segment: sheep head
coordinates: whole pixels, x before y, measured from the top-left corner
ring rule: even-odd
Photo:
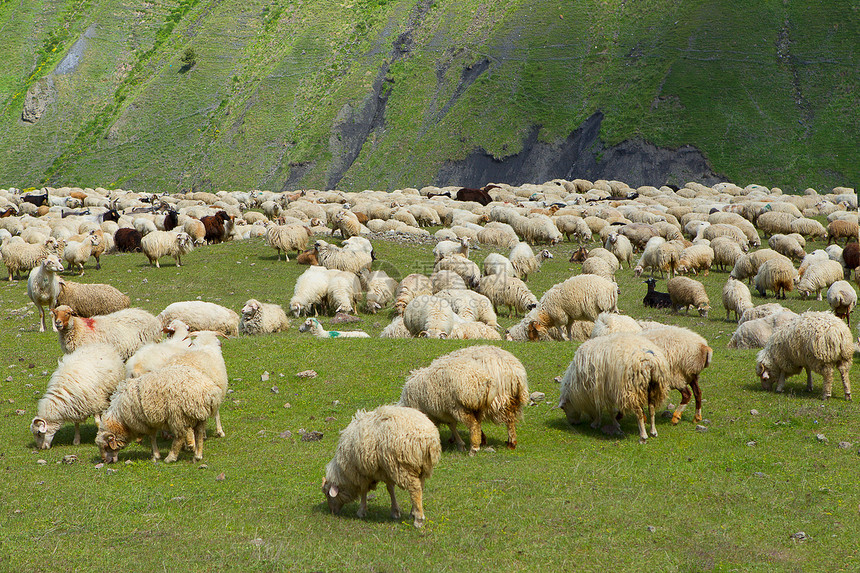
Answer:
[[[30,428],[36,442],[37,449],[49,449],[54,435],[59,428],[59,424],[55,423],[49,423],[45,420],[36,416],[32,421]]]
[[[118,452],[126,446],[128,441],[123,428],[121,424],[110,419],[102,418],[102,423],[96,436],[95,443],[99,448],[102,459],[105,463],[115,463],[118,459]]]
[[[54,323],[58,331],[62,332],[66,330],[73,319],[74,314],[71,308],[67,305],[62,305],[50,310],[53,316]]]
[[[322,491],[328,503],[332,515],[339,515],[343,506],[352,499],[336,485],[325,478],[323,478],[322,487]]]

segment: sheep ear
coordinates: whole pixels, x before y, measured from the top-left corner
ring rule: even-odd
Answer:
[[[339,491],[338,487],[336,485],[332,484],[330,488],[328,493],[329,497],[336,498],[339,492]]]
[[[112,450],[118,450],[119,448],[117,443],[115,434],[110,434],[106,435],[106,439],[109,446]]]

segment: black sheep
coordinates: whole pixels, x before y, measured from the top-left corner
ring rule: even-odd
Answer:
[[[671,308],[672,304],[670,295],[666,293],[655,291],[656,281],[652,276],[644,281],[648,286],[648,291],[643,299],[643,305],[652,308]]]
[[[121,252],[141,252],[141,244],[142,234],[134,228],[119,228],[114,235],[114,242],[117,250]]]

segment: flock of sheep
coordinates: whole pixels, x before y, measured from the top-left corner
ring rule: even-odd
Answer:
[[[136,438],[150,437],[154,460],[159,458],[156,433],[167,430],[174,439],[166,461],[175,461],[184,445],[200,460],[207,419],[215,418],[218,436],[224,435],[218,412],[227,390],[227,371],[219,336],[258,335],[286,330],[291,324],[283,307],[250,299],[238,313],[210,302],[184,301],[171,304],[157,316],[130,306],[129,298],[110,285],[76,283],[59,276],[67,269],[81,271],[89,260],[114,251],[141,251],[155,267],[165,255],[176,259],[205,243],[263,237],[267,245],[309,267],[297,279],[287,310],[296,317],[308,316],[299,330],[324,338],[368,337],[361,331],[326,331],[317,317],[321,314],[379,312],[390,306],[392,319],[380,336],[536,341],[583,340],[562,379],[559,406],[572,424],[589,418],[592,426],[617,435],[622,415],[635,415],[641,442],[657,434],[653,416],[673,388],[682,395],[671,422],[678,423],[687,404],[696,397],[695,421],[701,420],[699,377],[713,357],[708,341],[690,329],[633,319],[618,313],[617,272],[668,276],[666,293],[659,292],[652,277],[643,304],[708,314],[712,306],[702,283],[693,277],[717,269],[730,271],[722,291],[722,307],[739,322],[729,348],[760,348],[754,367],[765,389],[783,390],[786,378],[805,370],[810,391],[813,371],[824,376],[823,397],[831,396],[834,366],[840,373],[846,399],[851,400],[849,374],[856,345],[847,324],[858,297],[849,279],[859,272],[857,199],[852,189],[838,188],[827,194],[783,195],[778,189],[728,184],[632,189],[618,181],[555,180],[541,185],[491,185],[461,201],[457,189],[405,189],[394,192],[194,193],[156,196],[100,189],[44,189],[38,195],[0,189],[0,253],[10,278],[29,272],[27,293],[40,312],[40,330],[45,332],[48,308],[64,354],[30,425],[38,447],[47,449],[62,423],[75,423],[75,443],[80,443],[78,424],[94,415],[99,426],[96,442],[105,462],[117,461],[117,452]],[[507,425],[509,448],[517,445],[515,425],[529,399],[526,370],[513,354],[494,346],[471,346],[437,358],[407,378],[398,405],[358,412],[342,434],[333,460],[327,465],[323,490],[333,512],[360,497],[359,516],[366,512],[366,493],[381,481],[389,487],[393,517],[400,517],[393,487],[410,491],[415,526],[423,524],[422,487],[441,457],[438,425],[447,424],[458,447],[466,449],[456,424],[468,427],[471,454],[481,448],[483,420]],[[374,269],[373,239],[388,235],[435,241],[433,272],[396,278]],[[536,296],[526,282],[552,254],[545,248],[566,240],[579,243],[570,261],[581,263],[583,270]],[[747,281],[762,295],[826,296],[832,312],[795,313],[775,302],[754,306]],[[502,308],[523,319],[502,333],[496,316]],[[493,251],[479,265],[469,258],[476,244]],[[806,253],[807,238],[827,239],[828,248]]]

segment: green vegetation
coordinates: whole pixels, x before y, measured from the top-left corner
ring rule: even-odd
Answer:
[[[762,391],[753,370],[755,351],[729,351],[724,347],[735,325],[725,321],[719,301],[726,273],[716,271],[703,278],[714,308],[709,319],[642,308],[645,286],[627,268],[619,272],[620,308],[629,315],[687,326],[704,335],[715,349],[713,364],[702,374],[704,432],[696,431],[690,407],[678,426],[658,420],[659,437],[638,445],[635,420],[623,419],[624,439],[610,439],[586,426],[571,428],[557,408],[558,383],[578,344],[498,342],[526,365],[531,390],[545,392],[546,401],[527,408],[518,430],[519,448],[504,449],[505,428],[488,424],[484,428],[494,452],[483,451],[472,459],[445,445],[442,461],[425,489],[426,528],[418,532],[408,520],[390,521],[384,488],[369,501],[369,518],[357,520],[355,502],[339,517],[330,516],[319,488],[325,463],[332,457],[338,434],[356,410],[395,401],[408,372],[449,351],[476,342],[425,340],[319,340],[297,333],[298,319],[286,334],[224,340],[231,390],[221,410],[227,437],[206,441],[203,465],[194,464],[186,451],[176,464],[150,463],[147,445],[129,445],[114,467],[99,469],[93,422],[82,425],[82,445],[72,446],[73,426],[61,428],[50,451],[35,452],[28,426],[60,353],[55,333],[40,333],[24,281],[0,282],[2,377],[0,381],[0,456],[4,490],[0,503],[0,569],[12,571],[102,571],[107,561],[117,570],[155,570],[168,563],[174,571],[562,570],[763,571],[856,570],[860,566],[857,465],[860,436],[856,403],[845,402],[837,380],[833,400],[820,401],[821,377],[815,376],[815,394],[807,395],[802,374],[790,380],[784,396]],[[156,314],[172,301],[201,298],[238,310],[249,297],[286,306],[296,278],[306,267],[275,261],[275,252],[258,239],[199,248],[183,259],[183,267],[151,268],[141,253],[104,257],[101,272],[88,265],[83,280],[113,284],[131,296],[133,303]],[[376,241],[377,265],[402,273],[429,271],[431,248]],[[537,295],[580,269],[567,261],[572,247],[565,242],[528,282]],[[388,311],[341,328],[362,328],[376,336],[391,319]],[[798,299],[793,292],[785,304],[797,311],[826,308],[826,302]],[[302,442],[301,430],[324,432],[320,442]],[[297,372],[315,369],[317,378],[298,378]],[[471,258],[480,263],[487,251],[475,249]],[[856,361],[851,376],[857,392],[859,369]],[[801,530],[810,537],[806,542],[790,538]],[[78,463],[60,463],[66,455],[77,455]],[[408,495],[398,490],[401,505],[408,508]],[[502,316],[505,327],[516,321]]]

